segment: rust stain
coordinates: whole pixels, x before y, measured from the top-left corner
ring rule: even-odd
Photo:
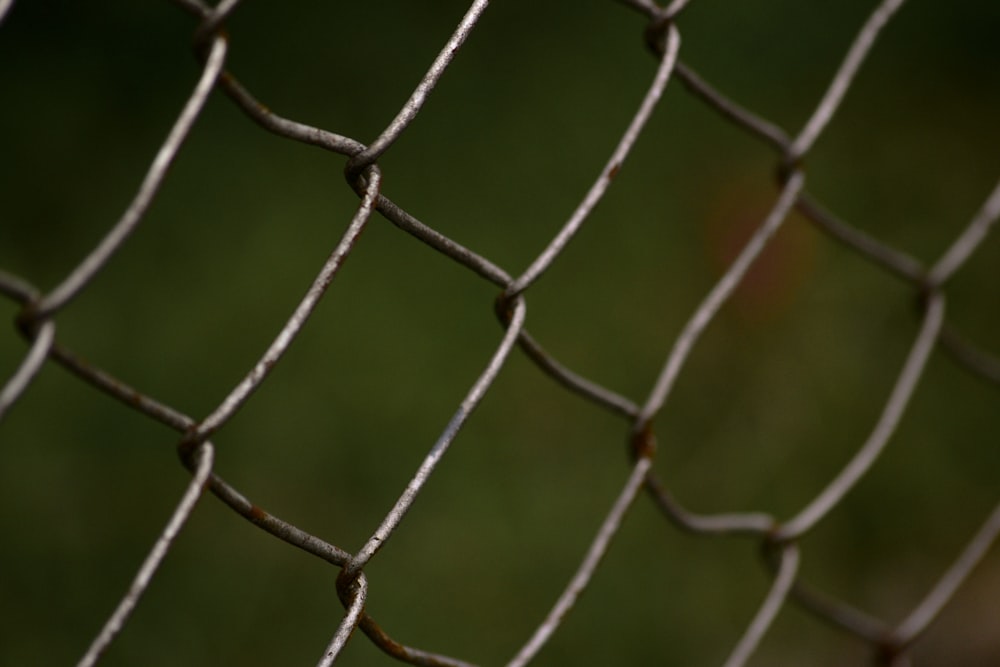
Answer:
[[[630,441],[631,451],[634,461],[643,458],[651,458],[655,455],[656,449],[656,438],[652,428],[652,423],[648,422],[641,430],[633,434]]]
[[[267,512],[255,504],[251,504],[249,512],[249,516],[250,520],[256,523],[259,523],[267,519],[269,515]]]

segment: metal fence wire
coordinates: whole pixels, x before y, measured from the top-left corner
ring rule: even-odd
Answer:
[[[44,101],[5,96],[6,110],[20,109],[17,128],[5,122],[3,134],[38,148],[41,156],[6,150],[1,287],[26,348],[7,340],[0,417],[3,417],[4,628],[0,647],[6,665],[76,652],[80,664],[157,664],[157,654],[190,664],[281,659],[285,665],[312,653],[320,666],[343,662],[375,664],[380,653],[355,648],[366,641],[391,657],[415,666],[507,661],[508,666],[639,660],[669,664],[846,664],[863,654],[881,666],[919,664],[945,655],[948,665],[1000,662],[994,601],[999,588],[987,555],[1000,529],[997,448],[996,245],[989,233],[1000,215],[1000,186],[977,187],[977,159],[996,167],[996,148],[986,136],[966,143],[936,178],[961,182],[966,193],[979,188],[975,207],[962,200],[950,207],[951,220],[900,223],[933,250],[925,262],[901,238],[880,241],[877,221],[893,210],[864,198],[843,205],[863,218],[849,223],[824,180],[850,180],[854,169],[907,149],[893,144],[892,124],[906,124],[901,114],[883,116],[885,145],[875,145],[838,172],[823,161],[865,116],[886,103],[865,100],[900,83],[932,75],[905,70],[905,61],[879,64],[880,47],[913,33],[893,32],[908,11],[942,12],[935,3],[887,1],[806,10],[818,21],[858,19],[836,65],[812,57],[805,34],[844,39],[832,24],[828,32],[784,32],[799,41],[785,61],[798,69],[759,75],[794,78],[812,107],[801,114],[774,102],[785,123],[769,121],[703,73],[723,59],[746,60],[746,76],[730,80],[735,89],[753,90],[755,70],[747,51],[719,41],[711,34],[720,21],[741,22],[767,4],[636,0],[557,11],[604,17],[605,25],[591,24],[574,55],[563,42],[540,50],[587,78],[588,65],[572,65],[604,30],[632,32],[630,54],[615,53],[616,40],[587,62],[601,60],[627,84],[633,75],[647,76],[645,93],[608,91],[584,85],[594,110],[577,108],[590,124],[625,118],[600,166],[573,155],[538,157],[547,151],[524,138],[522,162],[412,168],[447,143],[483,150],[479,135],[500,132],[510,119],[483,116],[484,106],[469,98],[463,128],[426,125],[434,136],[408,142],[481,40],[529,50],[538,28],[517,30],[517,19],[505,18],[517,34],[496,37],[506,4],[477,0],[467,7],[371,4],[384,24],[403,24],[391,35],[452,30],[384,129],[362,139],[337,127],[297,120],[295,104],[320,116],[307,102],[283,102],[295,86],[242,78],[240,51],[265,59],[273,44],[253,43],[267,33],[249,22],[242,40],[240,17],[253,3],[175,0],[161,34],[194,32],[193,51],[201,68],[122,214],[89,240],[82,229],[113,203],[99,203],[101,182],[114,176],[98,170],[74,174],[74,186],[94,195],[79,196],[59,227],[44,227],[59,182],[60,145],[46,144],[46,134],[91,134],[85,110],[71,105],[53,112]],[[337,239],[315,267],[311,285],[238,379],[205,408],[190,398],[220,379],[208,357],[197,356],[199,338],[207,354],[226,355],[224,340],[240,339],[246,300],[218,296],[200,317],[161,311],[162,320],[180,320],[196,341],[173,351],[169,333],[157,340],[130,340],[129,311],[154,294],[157,273],[183,262],[185,246],[210,243],[213,215],[225,216],[225,204],[200,218],[205,203],[220,198],[225,171],[252,159],[232,148],[226,131],[254,133],[308,146],[289,155],[309,161],[306,170],[342,169],[346,185],[322,183],[340,199],[320,214],[330,226],[329,211],[355,201],[352,211],[336,221]],[[365,244],[404,244],[389,267],[378,265],[388,282],[421,284],[424,262],[448,285],[488,285],[493,297],[474,292],[481,311],[443,314],[469,343],[454,350],[455,373],[478,373],[449,417],[446,413],[426,414],[440,430],[427,447],[420,425],[396,449],[364,437],[383,423],[442,404],[411,395],[432,391],[432,379],[451,370],[426,366],[407,391],[386,388],[399,370],[378,369],[324,380],[329,385],[352,382],[302,404],[279,399],[300,380],[282,373],[283,359],[299,378],[327,368],[321,343],[305,343],[314,325],[321,334],[357,326],[365,333],[350,343],[335,338],[328,354],[343,358],[386,343],[377,321],[355,323],[337,313],[353,312],[351,273],[380,260]],[[652,227],[700,229],[712,213],[678,213],[669,200],[686,189],[700,203],[713,197],[697,182],[713,169],[726,170],[725,142],[768,153],[754,164],[756,201],[769,201],[746,234],[723,232],[733,249],[712,282],[697,234],[664,239]],[[802,359],[857,340],[877,341],[876,352],[855,363],[857,402],[831,391],[796,400],[797,387],[751,402],[785,417],[762,420],[775,434],[755,435],[752,427],[715,428],[734,405],[750,399],[726,393],[749,369],[806,363]],[[784,275],[764,285],[765,296],[796,280],[820,286],[851,279],[845,303],[869,303],[870,291],[884,296],[874,307],[859,307],[849,322],[823,319],[820,328],[845,326],[825,338],[796,327],[797,345],[776,333],[807,308],[803,296],[765,324],[736,312],[752,301],[758,273],[782,261],[767,254],[788,232],[812,233],[815,241],[787,249],[798,261],[811,252],[814,271],[806,278]],[[392,91],[378,90],[387,28],[376,23],[328,25],[323,45],[292,38],[280,47],[316,62],[358,32],[371,44],[320,66],[328,81],[314,81],[301,100],[325,95],[351,111],[343,124],[380,116]],[[492,546],[482,565],[464,564],[474,574],[461,580],[456,562],[474,539],[451,514],[462,504],[485,524],[516,521],[482,500],[485,486],[503,502],[532,488],[551,485],[560,510],[528,504],[508,534],[516,542]],[[588,344],[587,329],[634,311],[668,311],[660,320],[643,320],[635,339],[613,343],[642,350],[649,372],[620,393],[594,374],[589,358],[618,356],[611,342]],[[5,89],[16,90],[12,71],[53,78],[53,87],[68,87],[74,63],[16,50],[29,48],[30,3],[0,2],[0,42],[13,35],[3,50]],[[518,250],[531,253],[520,268],[482,252],[497,236],[474,237],[477,214],[467,208],[476,199],[508,194],[507,210],[530,222]],[[136,413],[160,430],[139,431],[161,441],[167,427],[190,479],[168,513],[158,501],[177,482],[176,467],[159,458],[128,470],[137,442],[115,443],[115,431],[133,431]],[[243,583],[269,599],[254,602],[213,589],[228,569],[259,561],[302,572],[304,589],[269,587],[265,579]],[[637,246],[668,244],[690,263],[649,267],[655,278],[617,284],[609,255],[639,264],[650,260]],[[299,234],[290,219],[277,220],[256,197],[283,167],[262,176],[243,196],[258,203],[232,210],[245,230],[268,218],[269,239]],[[301,456],[300,440],[306,432],[336,459],[328,468],[278,486],[281,459]],[[677,163],[668,142],[681,144],[687,125],[725,119],[713,127],[722,144],[705,144],[707,168]],[[812,409],[814,428],[840,445],[823,451],[793,435],[784,453],[767,454],[789,414]],[[166,370],[182,369],[183,382],[158,384],[155,375],[133,377],[103,339],[128,340],[134,355],[144,355]],[[997,83],[947,69],[959,60],[941,50],[952,41],[937,31],[919,34],[941,76],[976,91]],[[206,236],[140,251],[129,265],[130,250],[143,244],[142,230],[194,218]],[[382,378],[381,398],[346,428],[324,434],[348,395],[364,393],[368,374]],[[289,309],[289,293],[259,265],[234,280],[255,298]],[[562,180],[550,202],[534,201],[526,182],[559,178],[545,170],[592,168],[590,179],[568,195]],[[52,10],[45,28],[87,42],[83,13],[101,14],[106,8]],[[217,614],[233,625],[269,629],[240,640],[257,653],[243,653],[210,640]],[[99,138],[117,160],[146,119],[161,111],[115,120],[118,136]],[[538,138],[573,131],[573,121],[532,103],[522,111],[538,118]],[[113,545],[72,550],[83,534],[98,546],[111,525],[145,543],[145,555]],[[307,2],[287,6],[297,21],[272,29],[306,30],[346,9],[324,8],[314,20]],[[419,218],[406,202],[420,191],[465,182],[463,194],[441,195]],[[506,55],[490,61],[501,69],[478,73],[518,100],[520,75],[502,68]],[[174,202],[171,181],[192,173],[205,180],[199,200]],[[245,414],[290,410],[297,425],[238,427]],[[435,328],[400,333],[395,345],[419,357],[427,340],[448,335]],[[115,553],[105,565],[114,574],[90,578],[65,560]],[[117,265],[134,271],[133,302],[94,296],[122,287]],[[386,458],[377,481],[349,467],[352,456]],[[82,484],[103,501],[101,516],[73,511]],[[359,308],[432,307],[436,295],[424,291],[419,305],[372,301],[370,293]],[[210,266],[186,267],[196,286],[226,280]],[[496,476],[512,474],[496,462],[508,455],[528,470],[517,478],[491,478],[482,471],[496,467]],[[534,566],[531,581],[506,581],[503,562]],[[137,56],[131,82],[136,89],[158,86]],[[19,189],[30,189],[36,216],[10,209]],[[499,340],[487,351],[479,322],[499,320]],[[153,9],[133,9],[136,26],[114,34],[143,34]],[[581,31],[575,16],[546,21],[548,31]],[[997,12],[980,2],[964,8],[987,26]],[[197,134],[213,113],[226,115],[217,135]],[[571,338],[546,338],[546,331],[561,331],[555,320],[579,332],[580,347]],[[699,433],[673,426],[694,405]],[[684,387],[690,375],[717,374],[716,384]],[[949,457],[968,461],[967,478],[941,462]],[[61,424],[68,442],[51,442],[47,422]],[[176,75],[194,78],[186,45]],[[566,195],[575,200],[557,221],[547,218]],[[167,612],[143,615],[162,598],[177,598]],[[418,598],[384,602],[411,583]],[[689,304],[670,295],[690,287],[701,292]],[[920,183],[884,197],[918,198]],[[972,317],[948,316],[951,295]],[[836,256],[849,271],[814,258],[819,251]],[[715,364],[697,355],[705,345],[724,357]],[[486,463],[461,458],[462,452],[488,450]],[[399,59],[393,67],[405,75],[417,57]],[[184,159],[188,149],[211,164],[202,168]],[[573,461],[599,461],[577,478]],[[615,642],[641,644],[643,652],[622,653]],[[620,440],[606,441],[615,428],[627,433],[624,457]],[[712,330],[728,332],[722,347],[712,347]],[[102,412],[96,425],[74,403]],[[830,363],[850,366],[853,347]],[[345,76],[377,83],[349,89]],[[580,420],[583,429],[562,433],[564,422]],[[429,557],[450,572],[421,569]],[[309,350],[310,360],[293,359],[298,344]],[[970,417],[960,406],[974,401],[980,417]],[[112,400],[91,398],[78,387],[98,390]],[[712,451],[718,439],[736,441],[732,448]],[[606,271],[606,278],[579,277],[574,272]],[[655,155],[638,155],[644,143],[656,143]],[[151,467],[174,474],[152,482]],[[247,536],[236,516],[260,530]],[[426,151],[411,163],[394,155]],[[884,313],[903,313],[895,330]],[[937,429],[913,413],[930,411]],[[874,67],[879,79],[865,82],[865,67]],[[86,50],[114,49],[112,43],[89,44]],[[477,171],[479,180],[461,181],[463,171]],[[951,118],[953,133],[971,119]],[[443,596],[452,608],[438,609],[434,597]],[[317,618],[306,624],[291,609]],[[752,486],[720,481],[756,479]],[[570,302],[582,300],[585,309],[574,310]]]

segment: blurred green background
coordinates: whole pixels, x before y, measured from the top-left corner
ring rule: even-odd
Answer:
[[[496,288],[377,217],[300,337],[248,405],[216,435],[218,472],[262,507],[350,551],[358,549],[388,510],[501,339],[491,307]],[[344,158],[266,134],[217,93],[210,100],[149,213],[124,248],[57,320],[59,341],[138,388],[197,418],[209,413],[265,350],[340,237],[358,201],[342,179]],[[869,435],[916,331],[913,290],[792,217],[754,273],[705,333],[658,421],[658,471],[686,506],[702,512],[760,510],[788,518],[814,496]],[[627,474],[624,422],[557,387],[517,350],[400,528],[369,568],[369,611],[398,641],[487,665],[502,664],[529,637],[573,572]],[[492,5],[416,121],[382,160],[384,193],[423,221],[516,274],[523,270],[568,217],[603,165],[643,95],[657,64],[642,44],[643,17],[614,2],[540,3],[517,0]],[[167,2],[87,4],[17,2],[0,30],[0,267],[48,290],[81,260],[124,210],[200,72],[191,53],[192,19]],[[604,202],[553,268],[528,293],[528,329],[566,365],[638,402],[644,399],[678,331],[773,199],[775,155],[693,99],[674,81]],[[0,427],[0,665],[73,664],[124,592],[188,482],[175,454],[176,435],[48,364]],[[1000,4],[982,1],[934,3],[913,0],[886,30],[835,118],[808,158],[808,188],[847,221],[928,263],[940,256],[982,203],[1000,173]],[[1000,394],[937,352],[883,460],[803,544],[802,577],[888,621],[899,620],[922,597],[998,500]],[[314,664],[342,616],[333,588],[338,571],[254,528],[206,495],[103,665]],[[396,114],[466,9],[466,3],[375,0],[361,3],[244,3],[231,18],[230,68],[259,99],[279,114],[369,142]],[[734,645],[768,588],[754,542],[681,535],[641,496],[590,587],[537,664],[718,665]],[[700,0],[681,17],[682,59],[720,89],[794,134],[808,117],[874,2],[808,3],[779,0],[722,3]],[[1000,657],[994,602],[1000,594],[1000,566],[992,554],[917,647],[917,664],[984,665]],[[987,349],[1000,352],[1000,246],[994,237],[958,273],[948,290],[949,321]],[[752,665],[849,665],[868,659],[865,646],[786,605]],[[344,652],[343,665],[394,665],[359,633]],[[11,327],[0,339],[0,377],[13,372],[27,348]],[[0,315],[11,321],[17,306],[0,301]]]

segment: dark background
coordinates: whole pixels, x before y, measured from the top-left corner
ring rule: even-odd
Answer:
[[[491,305],[497,289],[377,217],[301,336],[245,408],[215,436],[218,472],[259,505],[349,551],[359,549],[397,497],[501,339]],[[87,290],[57,317],[59,341],[139,389],[197,418],[210,413],[269,345],[340,236],[358,201],[341,176],[345,158],[267,134],[218,92],[212,96],[145,220]],[[656,425],[661,447],[656,467],[682,502],[701,512],[759,510],[790,518],[820,491],[869,435],[917,330],[914,290],[792,216],[760,264],[699,341]],[[488,665],[509,659],[534,630],[572,574],[626,476],[625,422],[564,391],[516,351],[392,540],[369,566],[369,611],[398,641]],[[643,17],[614,2],[539,3],[517,0],[492,5],[413,125],[381,160],[384,193],[425,222],[517,275],[556,233],[601,169],[648,86],[657,63],[642,44]],[[200,73],[190,48],[195,21],[167,2],[94,4],[17,2],[0,29],[0,268],[50,290],[90,251],[126,207]],[[675,80],[602,204],[556,264],[528,293],[528,328],[562,363],[639,402],[645,398],[679,330],[774,199],[775,154],[698,102]],[[82,654],[129,584],[188,482],[175,451],[177,435],[48,364],[0,426],[0,665],[71,664]],[[978,209],[1000,174],[1000,4],[980,1],[936,3],[913,0],[886,29],[834,119],[809,156],[807,187],[842,218],[927,263],[935,262]],[[921,599],[998,501],[998,392],[937,352],[883,459],[803,543],[802,577],[888,621],[900,620]],[[337,570],[264,534],[206,495],[103,665],[313,664],[343,615],[333,590]],[[539,664],[719,665],[740,636],[768,588],[754,541],[681,535],[641,496],[588,590],[539,658]],[[370,142],[395,115],[468,7],[463,3],[383,0],[357,3],[244,3],[229,21],[231,72],[278,114]],[[779,0],[725,3],[699,0],[679,20],[682,59],[732,98],[795,133],[804,124],[875,2],[807,3]],[[917,647],[918,664],[983,665],[995,660],[1000,569],[991,554]],[[987,349],[1000,350],[1000,244],[991,238],[956,275],[947,292],[949,321]],[[751,664],[848,665],[866,660],[864,645],[787,605]],[[394,664],[358,633],[343,655],[343,664]],[[12,328],[0,338],[0,377],[11,374],[27,349]],[[17,305],[2,301],[0,315],[12,320]]]

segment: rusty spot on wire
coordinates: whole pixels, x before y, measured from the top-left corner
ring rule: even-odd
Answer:
[[[652,428],[652,422],[646,422],[639,430],[634,432],[630,438],[630,453],[634,461],[642,458],[652,458],[656,452],[656,439],[655,434]]]
[[[264,521],[269,517],[268,513],[256,504],[251,504],[248,514],[248,518],[255,523],[259,523]]]

